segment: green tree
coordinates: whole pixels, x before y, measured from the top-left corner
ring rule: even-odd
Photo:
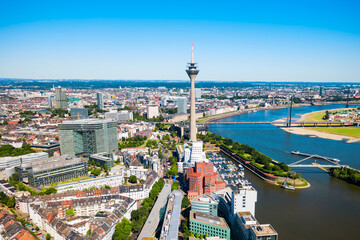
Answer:
[[[86,235],[91,235],[91,229],[89,229],[86,233]]]
[[[47,239],[45,240],[50,240],[51,239],[51,235],[48,233],[47,233],[45,238]]]
[[[73,208],[71,208],[67,210],[66,213],[67,216],[73,215],[75,212]]]
[[[171,191],[176,190],[180,189],[179,188],[179,183],[178,182],[174,182],[171,186]]]
[[[190,206],[191,203],[187,196],[185,196],[182,200],[182,205],[181,206],[182,208],[186,208]]]
[[[112,237],[113,240],[123,240],[128,239],[129,236],[133,228],[132,225],[128,219],[124,217],[121,221],[121,222],[118,223],[115,228],[115,231]]]
[[[129,182],[132,183],[137,183],[137,179],[135,175],[131,175],[129,178]]]

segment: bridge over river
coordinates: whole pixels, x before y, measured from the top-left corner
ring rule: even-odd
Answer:
[[[341,127],[356,126],[360,126],[359,124],[360,124],[359,122],[299,122],[293,121],[295,122],[291,122],[291,127]],[[216,124],[272,124],[281,127],[287,127],[289,122],[285,121],[262,121],[242,122],[213,122],[209,121],[211,122],[206,122],[200,123],[205,125]]]

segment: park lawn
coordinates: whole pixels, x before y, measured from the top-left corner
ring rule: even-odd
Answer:
[[[347,136],[356,137],[360,137],[360,127],[313,127],[310,129],[318,131],[332,133]]]
[[[320,111],[322,112],[318,112],[310,113],[310,114],[306,116],[306,121],[312,121],[316,122],[329,121],[327,120],[323,120],[323,118],[325,115],[325,111]]]

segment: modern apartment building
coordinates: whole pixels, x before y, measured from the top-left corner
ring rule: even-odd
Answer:
[[[117,122],[109,120],[89,119],[85,119],[83,120],[65,121],[59,125],[59,129],[60,145],[61,154],[66,154],[72,156],[83,154],[88,155],[96,153],[105,152],[110,153],[118,149],[117,140]]]
[[[151,104],[149,104],[147,108],[147,118],[150,119],[155,118],[159,116],[159,110],[158,105],[154,104],[149,105]]]
[[[225,239],[230,240],[230,236],[231,234],[229,226],[223,218],[204,213],[200,212],[196,212],[190,211],[190,229],[194,234],[198,233],[198,235],[202,235],[204,236],[206,235],[210,237],[215,237],[217,236]]]

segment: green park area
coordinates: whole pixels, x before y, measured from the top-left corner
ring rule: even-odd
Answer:
[[[313,127],[311,128],[308,129],[324,132],[336,134],[353,137],[360,137],[360,127]]]
[[[304,121],[307,122],[328,122],[328,120],[326,119],[324,119],[325,114],[326,116],[326,111],[320,111],[316,112],[313,112],[305,115],[304,117],[305,117]],[[329,111],[329,113],[330,113],[334,111]]]

